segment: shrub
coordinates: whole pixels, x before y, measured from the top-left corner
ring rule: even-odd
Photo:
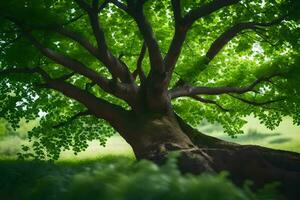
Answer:
[[[50,200],[69,199],[76,200],[89,199],[130,200],[210,200],[254,200],[280,199],[273,186],[268,186],[266,190],[262,190],[255,194],[248,187],[242,188],[238,188],[230,181],[226,177],[224,173],[217,175],[203,174],[198,176],[187,174],[182,176],[176,167],[176,159],[171,157],[164,166],[160,167],[148,161],[142,161],[136,162],[129,158],[121,157],[106,157],[96,161],[91,161],[80,163],[66,163],[52,164],[43,162],[15,161],[6,162],[2,161],[0,168],[0,198],[3,200],[8,199],[12,200],[16,199],[21,200]]]

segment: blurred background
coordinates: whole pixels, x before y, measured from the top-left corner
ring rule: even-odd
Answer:
[[[272,148],[298,152],[300,152],[300,126],[293,125],[292,120],[288,117],[283,120],[279,127],[274,130],[270,130],[260,124],[259,120],[250,116],[245,119],[249,122],[243,127],[244,134],[237,135],[233,138],[224,133],[221,125],[217,124],[211,124],[206,121],[202,121],[199,125],[199,130],[207,134],[226,140],[243,144],[251,144],[260,145]],[[34,120],[26,123],[25,120],[19,123],[20,127],[14,131],[6,121],[0,118],[0,157],[7,159],[14,159],[17,157],[17,153],[21,150],[21,145],[29,143],[26,140],[27,134],[32,128],[38,124],[38,120]],[[105,147],[101,147],[97,141],[90,142],[87,150],[76,155],[71,151],[64,151],[61,155],[60,160],[91,159],[108,155],[123,155],[133,157],[133,153],[131,147],[118,135],[116,134],[109,139]]]

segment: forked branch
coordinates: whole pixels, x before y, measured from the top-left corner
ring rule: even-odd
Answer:
[[[183,96],[188,96],[201,95],[213,95],[228,94],[233,93],[237,94],[241,94],[252,91],[252,92],[256,92],[255,87],[262,82],[267,81],[268,81],[274,77],[278,76],[282,76],[282,74],[281,73],[277,73],[267,77],[262,77],[257,79],[247,86],[245,87],[226,87],[228,86],[222,87],[196,87],[188,85],[184,85],[170,90],[169,94],[172,99]]]
[[[41,85],[41,87],[46,88],[53,89],[63,94],[68,97],[73,99],[81,103],[87,108],[90,113],[109,122],[116,120],[116,116],[120,116],[120,113],[125,113],[126,111],[122,108],[121,107],[108,102],[89,93],[88,91],[80,89],[77,87],[69,83],[62,81],[58,79],[51,79],[53,80],[48,80],[45,84]]]
[[[164,60],[165,65],[167,74],[167,81],[164,83],[167,87],[172,77],[173,71],[177,62],[179,56],[186,37],[187,32],[195,21],[212,13],[224,7],[229,6],[235,4],[239,2],[239,0],[215,0],[209,3],[204,4],[201,6],[188,12],[185,16],[181,16],[181,11],[180,0],[171,0],[172,10],[173,8],[173,13],[175,21],[175,32],[171,43],[168,51]]]
[[[78,5],[88,14],[93,32],[97,42],[98,50],[101,56],[101,60],[102,62],[108,69],[115,79],[116,78],[120,78],[121,81],[125,83],[132,83],[133,79],[129,70],[124,64],[109,51],[106,42],[105,38],[104,33],[101,26],[100,25],[98,15],[99,10],[98,3],[93,2],[93,6],[91,6],[86,2],[83,0],[75,0]]]
[[[197,20],[214,12],[224,7],[229,6],[235,4],[236,4],[241,0],[215,0],[213,1],[205,4],[197,8],[192,10],[189,13],[188,12],[184,18],[184,24],[189,27],[190,26]]]
[[[254,29],[259,29],[271,26],[278,24],[283,21],[284,17],[281,17],[269,22],[260,22],[262,23],[256,22],[251,22],[239,23],[233,26],[223,33],[213,42],[208,51],[206,55],[206,57],[210,60],[212,60],[225,45],[231,40],[244,30],[249,29],[256,30]]]
[[[181,0],[171,0],[171,3],[174,17],[175,23],[175,27],[179,27],[182,23],[182,18],[183,20],[181,13]]]
[[[154,33],[150,24],[144,15],[143,6],[146,1],[128,1],[126,5],[117,0],[113,0],[112,3],[119,8],[124,11],[132,17],[135,21],[136,22],[140,32],[143,37],[148,49],[151,67],[151,69],[150,76],[154,76],[163,74],[165,71],[163,60],[159,46],[154,34]]]
[[[137,76],[138,75],[142,83],[144,80],[145,82],[146,76],[142,68],[142,63],[146,53],[147,47],[146,48],[146,44],[144,41],[137,61],[137,65],[136,69],[133,73],[133,77],[136,78]]]
[[[283,97],[277,99],[271,100],[260,102],[253,100],[246,99],[235,95],[229,94],[231,97],[236,99],[244,103],[255,106],[261,106],[271,104],[277,102],[283,101],[287,98]]]
[[[89,111],[81,111],[83,112],[78,112],[78,113],[72,116],[68,119],[67,120],[57,124],[52,127],[54,128],[59,128],[69,124],[72,123],[72,122],[80,117],[85,116],[91,115],[93,114]]]
[[[122,113],[126,112],[125,110],[118,106],[108,102],[100,98],[98,98],[88,92],[88,91],[80,89],[73,85],[64,81],[65,79],[70,77],[73,73],[61,77],[56,79],[52,79],[41,67],[34,67],[32,68],[13,68],[4,70],[0,72],[0,76],[8,76],[12,74],[33,74],[37,73],[37,74],[41,75],[45,83],[39,84],[38,83],[38,87],[44,88],[53,89],[63,94],[67,97],[71,98],[83,104],[87,108],[89,113],[106,120],[111,121]]]
[[[222,106],[217,102],[213,100],[203,98],[199,96],[195,95],[196,96],[189,96],[195,100],[202,102],[202,103],[213,104],[215,105],[223,111],[226,112],[230,111],[230,110],[225,108]]]

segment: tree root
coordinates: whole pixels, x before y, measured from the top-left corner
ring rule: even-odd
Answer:
[[[180,126],[185,133],[189,136],[192,141],[200,150],[191,150],[189,154],[185,151],[185,157],[190,154],[190,158],[194,154],[206,155],[206,161],[214,172],[228,171],[230,174],[230,178],[236,185],[243,185],[246,179],[253,181],[253,189],[257,189],[260,188],[266,184],[274,182],[278,182],[281,184],[280,189],[287,199],[299,199],[300,195],[300,154],[286,151],[272,149],[254,145],[242,145],[221,140],[204,134],[193,128],[184,122],[182,119],[178,118]],[[204,172],[200,167],[198,171],[195,167],[187,168],[189,167],[183,167],[182,172],[199,173]]]

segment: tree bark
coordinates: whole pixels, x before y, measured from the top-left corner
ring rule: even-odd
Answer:
[[[297,199],[300,195],[298,188],[300,184],[300,154],[296,153],[278,150],[252,145],[241,145],[221,140],[201,133],[187,124],[179,117],[175,115],[164,116],[150,114],[131,118],[132,123],[126,123],[127,127],[122,129],[127,134],[123,134],[128,142],[132,147],[137,159],[147,159],[159,164],[163,164],[166,159],[168,154],[173,151],[179,151],[178,166],[182,173],[189,173],[198,174],[204,172],[217,173],[225,170],[230,173],[230,179],[236,184],[241,186],[247,180],[253,180],[253,189],[258,189],[268,183],[277,182],[281,183],[280,189],[287,199]]]

